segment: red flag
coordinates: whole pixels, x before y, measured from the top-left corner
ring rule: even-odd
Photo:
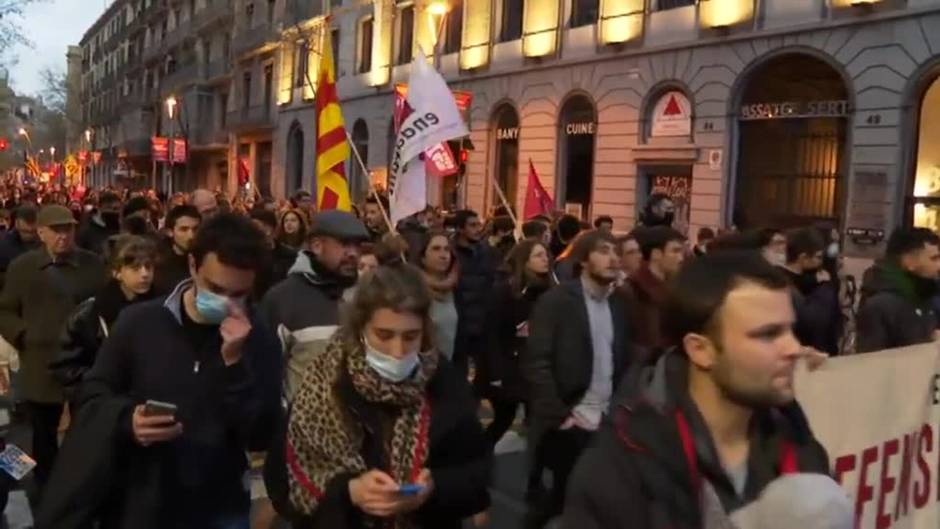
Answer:
[[[527,220],[535,216],[544,214],[547,215],[555,209],[555,202],[543,187],[535,170],[533,162],[529,159],[529,169],[527,191],[524,209],[524,218]]]

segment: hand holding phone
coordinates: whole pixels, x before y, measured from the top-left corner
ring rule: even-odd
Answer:
[[[410,483],[406,484],[399,485],[398,494],[405,496],[415,496],[419,494],[424,490],[424,486],[419,484]]]
[[[155,443],[169,441],[181,435],[184,427],[175,419],[176,405],[154,401],[149,401],[143,405],[139,405],[134,409],[132,417],[132,429],[134,440],[142,446],[147,447]]]

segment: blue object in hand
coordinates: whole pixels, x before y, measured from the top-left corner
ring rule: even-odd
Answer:
[[[424,488],[423,486],[416,484],[402,484],[398,490],[399,494],[407,496],[414,496],[420,493]]]

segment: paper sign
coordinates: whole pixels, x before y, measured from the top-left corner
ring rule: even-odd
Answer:
[[[22,450],[13,444],[7,444],[5,449],[0,454],[0,467],[16,480],[20,480],[24,477],[36,466],[36,462]]]

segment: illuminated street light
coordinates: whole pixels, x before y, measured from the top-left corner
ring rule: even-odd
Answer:
[[[93,132],[91,128],[87,128],[84,133],[86,141],[89,145],[91,144],[91,140],[92,138]]]
[[[428,7],[428,13],[435,16],[442,16],[446,15],[449,11],[450,7],[447,2],[443,1],[432,2]]]
[[[166,104],[168,117],[172,120],[175,116],[176,106],[177,108],[178,103],[177,99],[173,96],[171,96],[166,99],[165,104]]]

